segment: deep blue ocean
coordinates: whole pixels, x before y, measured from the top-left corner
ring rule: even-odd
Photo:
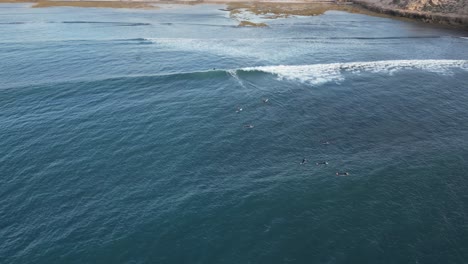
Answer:
[[[0,17],[0,264],[100,263],[204,263],[223,264],[328,263],[445,263],[468,263],[468,37],[468,32],[415,22],[334,11],[317,16],[257,20],[268,23],[268,28],[243,28],[219,5],[171,6],[156,10],[57,8],[34,9],[28,4],[1,4]]]

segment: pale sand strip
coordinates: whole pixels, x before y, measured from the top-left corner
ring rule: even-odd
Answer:
[[[113,1],[38,1],[35,5],[31,6],[34,8],[49,7],[56,7],[60,6],[65,7],[87,7],[108,8],[136,8],[151,9],[158,8],[152,4],[147,2]]]
[[[318,15],[330,10],[336,10],[354,13],[360,13],[375,16],[380,16],[389,17],[394,16],[419,20],[426,22],[435,23],[468,26],[468,16],[456,14],[447,14],[424,12],[418,12],[386,7],[382,7],[376,4],[371,4],[365,0],[253,0],[249,1],[241,0],[143,0],[131,0],[127,1],[113,0],[62,0],[58,1],[48,0],[0,0],[0,3],[36,3],[31,7],[57,7],[61,6],[80,7],[128,8],[156,9],[158,4],[183,4],[187,5],[206,4],[228,4],[231,15],[236,12],[243,12],[239,9],[246,9],[251,12],[262,15],[273,14],[269,18],[286,17],[290,15],[300,15],[309,16]],[[246,25],[252,25],[249,23],[243,23]]]

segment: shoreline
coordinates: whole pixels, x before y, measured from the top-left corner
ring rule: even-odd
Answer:
[[[270,19],[285,17],[292,15],[313,16],[322,14],[329,10],[334,10],[358,13],[374,16],[398,17],[433,24],[445,25],[462,28],[468,28],[468,15],[463,15],[451,13],[445,13],[414,11],[377,3],[367,0],[259,0],[248,1],[242,0],[177,0],[173,1],[169,0],[131,0],[127,1],[115,0],[60,0],[56,1],[50,0],[0,0],[0,3],[31,3],[33,8],[60,7],[126,8],[145,9],[159,9],[158,4],[164,5],[168,4],[181,5],[216,4],[225,4],[228,6],[227,11],[236,12],[242,9],[246,9],[256,14],[264,15],[268,13],[275,14]]]
[[[80,7],[87,8],[85,7],[100,8],[120,8],[143,9],[157,9],[158,7],[146,2],[141,2],[119,1],[38,1],[31,7],[34,8],[59,7]]]
[[[428,12],[408,10],[395,7],[380,5],[364,0],[353,0],[353,3],[369,10],[377,13],[384,14],[394,17],[401,17],[424,22],[425,23],[445,25],[460,27],[468,29],[468,15],[455,14],[451,13]]]
[[[98,1],[90,0],[61,0],[57,1],[39,0],[0,0],[0,4],[5,3],[28,3],[32,4],[31,8],[61,7],[72,7],[95,8],[111,8],[150,9],[156,9],[159,8],[151,3],[153,2],[145,1],[137,1],[103,0],[96,0]]]

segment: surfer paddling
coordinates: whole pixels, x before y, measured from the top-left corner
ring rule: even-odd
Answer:
[[[349,173],[347,172],[336,172],[336,176],[349,176]]]

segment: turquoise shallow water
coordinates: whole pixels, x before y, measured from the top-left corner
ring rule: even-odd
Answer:
[[[269,28],[238,28],[221,6],[196,6],[148,11],[128,10],[56,8],[31,9],[21,3],[0,5],[0,205],[0,263],[468,263],[468,92],[468,41],[463,32],[403,21],[332,11],[320,16],[267,20]],[[350,172],[348,177],[335,177],[337,171]],[[327,166],[315,166],[318,161],[329,161]],[[307,164],[299,165],[303,158],[309,159]]]

